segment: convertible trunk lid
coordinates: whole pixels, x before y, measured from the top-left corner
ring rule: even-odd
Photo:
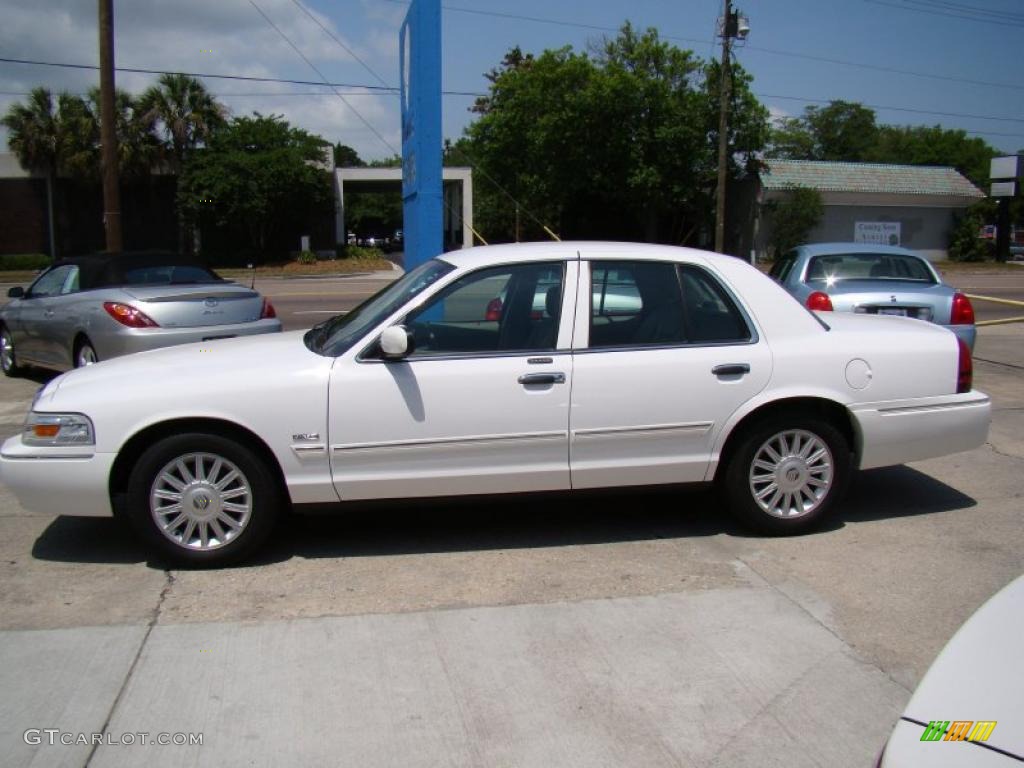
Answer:
[[[245,287],[228,283],[204,283],[206,284],[127,286],[123,289],[131,304],[151,318],[162,327],[171,328],[197,327],[209,325],[220,325],[252,322],[260,318],[263,305],[263,300],[260,294]]]

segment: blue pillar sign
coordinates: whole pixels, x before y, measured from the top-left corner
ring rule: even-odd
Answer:
[[[400,32],[400,87],[403,173],[402,185],[405,253],[405,267],[407,271],[443,252],[442,132],[441,107],[441,17],[440,0],[412,0]]]

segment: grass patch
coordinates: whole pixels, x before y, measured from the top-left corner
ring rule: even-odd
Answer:
[[[343,259],[319,261],[312,263],[302,263],[294,261],[281,264],[261,266],[255,269],[257,277],[275,277],[310,276],[359,273],[377,271],[389,271],[393,269],[392,263],[382,258],[373,259]],[[222,277],[239,280],[244,280],[251,277],[253,270],[242,268],[214,269]]]

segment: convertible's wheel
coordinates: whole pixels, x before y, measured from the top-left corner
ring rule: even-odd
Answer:
[[[165,438],[143,453],[130,477],[128,493],[128,514],[135,528],[154,546],[177,563],[196,565],[223,565],[247,556],[264,541],[271,530],[280,506],[280,492],[276,480],[264,461],[248,448],[219,435],[196,433]]]
[[[0,368],[6,376],[14,376],[20,374],[20,368],[17,363],[14,345],[13,338],[9,330],[5,326],[0,331]]]
[[[790,416],[763,421],[747,431],[729,460],[725,474],[725,489],[731,509],[740,520],[760,532],[775,535],[801,533],[818,525],[837,504],[844,490],[851,471],[851,453],[845,437],[828,422],[808,417]]]
[[[98,357],[93,346],[88,339],[84,339],[78,343],[76,350],[74,363],[76,368],[81,368],[98,362]]]

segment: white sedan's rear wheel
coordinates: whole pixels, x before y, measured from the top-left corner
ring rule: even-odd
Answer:
[[[777,535],[803,532],[814,528],[832,511],[845,488],[851,470],[851,453],[846,439],[832,424],[818,419],[794,415],[777,417],[760,422],[747,430],[729,459],[725,474],[725,489],[731,509],[740,520],[760,532]]]
[[[196,433],[165,438],[143,453],[130,478],[128,493],[128,512],[134,526],[151,544],[176,563],[198,565],[223,565],[246,556],[262,543],[270,532],[280,505],[280,493],[277,482],[263,460],[247,447],[219,435]]]

